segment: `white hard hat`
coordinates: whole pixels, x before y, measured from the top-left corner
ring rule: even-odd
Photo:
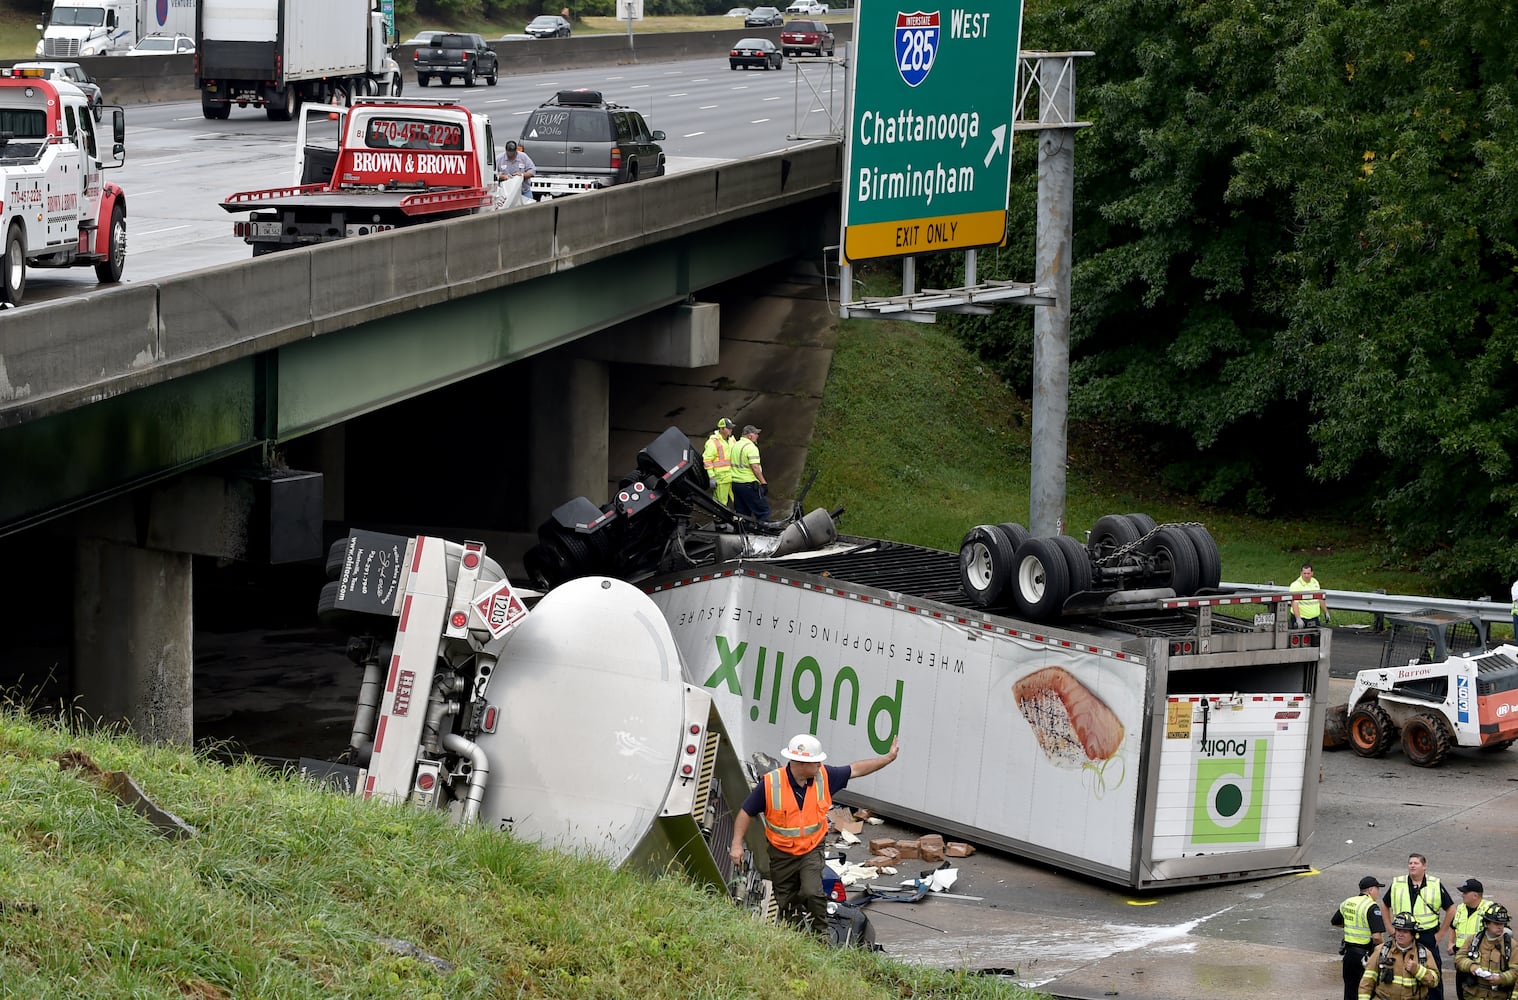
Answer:
[[[781,751],[782,756],[790,760],[805,763],[821,763],[827,759],[827,754],[823,752],[821,743],[816,737],[806,734],[799,734],[791,739],[786,748]]]

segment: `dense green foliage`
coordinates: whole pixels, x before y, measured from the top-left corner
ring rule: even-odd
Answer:
[[[1518,440],[1518,335],[1513,308],[1518,251],[1518,189],[1510,180],[1518,150],[1518,14],[1510,3],[1486,0],[1036,0],[1025,19],[1023,48],[1095,50],[1078,64],[1077,113],[1095,124],[1077,139],[1072,339],[1072,416],[1106,420],[1141,434],[1168,483],[1207,499],[1271,513],[1318,505],[1376,522],[1392,561],[1416,564],[1448,589],[1501,591],[1517,567],[1518,480],[1511,457]],[[1037,139],[1028,134],[1016,154],[1010,250],[982,263],[982,274],[1026,280],[1033,274]],[[1026,392],[1031,368],[1031,311],[1003,310],[991,318],[958,320],[962,335]]]

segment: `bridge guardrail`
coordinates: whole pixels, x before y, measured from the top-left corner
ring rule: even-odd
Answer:
[[[1377,614],[1403,614],[1429,609],[1479,618],[1487,623],[1512,624],[1512,603],[1481,600],[1468,600],[1334,590],[1325,590],[1327,606],[1333,610],[1356,611]],[[1219,586],[1223,589],[1251,592],[1280,592],[1282,586],[1223,582]]]

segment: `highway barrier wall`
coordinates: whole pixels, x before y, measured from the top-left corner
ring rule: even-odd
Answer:
[[[735,18],[733,28],[713,31],[638,33],[635,27],[631,45],[626,34],[579,35],[570,38],[490,42],[500,57],[503,74],[573,69],[647,61],[653,62],[722,57],[739,37],[767,37],[779,44],[780,28],[746,28]],[[77,61],[100,83],[106,103],[128,105],[197,99],[193,55],[82,58]],[[401,67],[407,95],[424,93],[416,84],[413,62],[414,46],[400,46],[393,52]],[[852,21],[831,24],[838,43],[847,43],[852,37]],[[429,88],[425,93],[439,94]]]
[[[841,186],[842,145],[818,141],[761,156],[513,209],[282,252],[175,276],[100,288],[97,292],[0,312],[0,428],[14,426],[317,336],[591,263],[649,244],[775,212],[816,199],[837,198]]]

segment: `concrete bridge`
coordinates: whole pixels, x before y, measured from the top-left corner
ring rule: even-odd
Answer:
[[[817,142],[768,155],[504,212],[406,229],[100,291],[0,314],[0,466],[9,472],[0,491],[0,536],[42,538],[71,563],[73,689],[79,710],[96,719],[128,721],[150,740],[191,739],[193,556],[275,563],[320,557],[324,524],[362,517],[404,523],[425,509],[440,523],[488,523],[508,531],[531,531],[557,503],[576,495],[605,496],[609,477],[633,463],[609,443],[608,372],[624,362],[696,368],[718,361],[719,308],[698,298],[707,289],[798,256],[813,256],[836,239],[842,148]]]

